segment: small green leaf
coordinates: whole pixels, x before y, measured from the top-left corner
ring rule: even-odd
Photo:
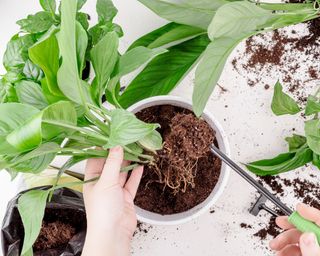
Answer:
[[[123,36],[123,32],[120,26],[111,22],[106,22],[108,23],[102,22],[90,28],[88,31],[89,34],[91,39],[91,42],[93,46],[97,44],[107,33],[112,32],[116,32],[119,38]]]
[[[294,135],[291,137],[286,137],[285,139],[288,143],[289,147],[289,151],[292,152],[298,149],[304,145],[306,144],[306,138],[307,137],[296,134],[292,134]]]
[[[50,12],[52,14],[54,14],[56,10],[56,1],[54,0],[40,0],[40,3],[42,7],[45,11]]]
[[[58,42],[55,35],[56,30],[52,30],[52,31],[44,36],[33,46],[29,50],[29,55],[31,60],[43,70],[48,87],[51,93],[56,96],[63,96],[63,95],[57,84],[57,74],[59,67],[59,49]]]
[[[23,69],[23,73],[26,78],[37,82],[41,80],[43,77],[43,73],[41,69],[36,65],[34,64],[29,60],[27,60]]]
[[[198,66],[196,70],[196,74],[192,102],[193,100],[193,110],[196,115],[199,116],[201,115],[212,92],[218,81],[222,72],[228,57],[233,50],[242,39],[242,37],[237,39],[223,37],[215,40],[209,44],[204,53],[201,61]]]
[[[132,72],[147,62],[151,60],[157,56],[167,52],[167,50],[159,48],[157,49],[149,49],[145,47],[139,46],[127,52],[119,58],[119,62],[118,66],[117,75],[121,77]]]
[[[135,78],[129,85],[119,99],[121,105],[126,108],[138,101],[150,97],[160,95],[165,95],[175,88],[175,87],[188,73],[192,69],[210,41],[209,40],[206,35],[202,35],[195,38],[169,48],[167,52],[158,56],[151,61]]]
[[[305,115],[308,116],[314,114],[316,114],[320,112],[320,103],[318,98],[314,96],[310,95],[307,100],[306,108],[305,111]]]
[[[14,84],[15,83],[19,81],[24,78],[20,71],[18,70],[14,70],[12,71],[8,71],[3,77],[3,78],[6,82]]]
[[[315,153],[319,155],[320,155],[320,120],[310,120],[305,122],[305,132],[307,139],[307,143],[311,150]]]
[[[45,12],[41,11],[43,12],[39,12],[34,15],[30,15],[25,19],[24,19],[17,21],[17,23],[20,27],[22,31],[35,34],[36,33],[41,33],[47,31],[54,23],[52,16],[49,12]]]
[[[313,153],[313,157],[312,164],[318,168],[319,170],[320,168],[320,155],[319,155],[315,153]]]
[[[254,32],[259,30],[263,28],[266,22],[273,18],[275,18],[273,13],[260,7],[255,3],[245,1],[241,2],[237,1],[230,3],[226,4],[218,9],[208,29],[209,38],[212,40],[215,38],[224,37],[234,37],[238,38],[242,34],[246,34]]]
[[[149,151],[154,152],[157,150],[163,149],[162,148],[162,137],[160,133],[157,131],[155,130],[149,134],[142,139],[137,142],[145,149]]]
[[[32,247],[38,236],[40,232],[45,210],[47,200],[50,190],[31,190],[23,194],[22,194],[18,201],[18,209],[23,223],[24,229],[24,238],[22,250],[22,255],[26,254]]]
[[[88,39],[87,33],[85,30],[78,21],[77,23],[76,21],[76,51],[78,66],[79,74],[81,78],[82,76],[82,72],[84,68],[85,59],[86,49],[87,51]]]
[[[303,147],[295,152],[291,153],[287,153],[281,154],[276,157],[272,159],[267,159],[254,162],[247,164],[246,167],[252,172],[260,176],[273,175],[293,170],[306,164],[313,160],[313,153],[311,149],[307,147]]]
[[[89,26],[89,20],[88,22],[89,17],[88,14],[80,12],[78,12],[76,18],[77,20],[82,26],[85,30],[88,30]]]
[[[7,45],[7,47],[5,53],[3,57],[3,63],[6,69],[9,70],[15,68],[23,68],[23,67],[28,59],[29,58],[28,53],[28,48],[34,44],[35,40],[32,35],[25,35],[21,37],[17,35],[15,35],[10,41]]]
[[[135,117],[135,115],[127,111],[120,109],[111,110],[110,133],[108,144],[103,147],[106,148],[111,148],[118,145],[124,146],[138,141],[142,139],[151,133],[157,128],[160,127],[156,124],[148,124],[141,121]]]
[[[301,111],[298,105],[290,96],[286,94],[282,91],[282,87],[279,81],[275,84],[274,91],[274,93],[271,107],[274,114],[279,116],[280,115],[290,114],[292,115],[296,114]]]
[[[95,71],[95,75],[96,75],[91,88],[92,94],[98,103],[100,101],[103,93],[107,82],[109,80],[110,76],[113,71],[118,58],[118,50],[119,40],[117,34],[114,32],[110,32],[103,37],[96,46],[93,47],[90,53],[91,58],[93,67]]]
[[[47,107],[48,103],[39,84],[35,83],[35,82],[23,80],[16,84],[16,89],[17,95],[19,99],[19,102],[30,105],[36,108],[41,110]]]
[[[96,9],[98,16],[99,22],[103,21],[104,22],[108,22],[113,20],[113,19],[116,15],[118,11],[116,7],[113,4],[111,0],[97,0]]]

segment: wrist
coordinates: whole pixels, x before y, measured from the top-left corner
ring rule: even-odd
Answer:
[[[109,255],[116,256],[130,256],[130,243],[131,239],[127,236],[115,231],[117,229],[92,229],[88,228],[84,247],[83,251],[82,256],[92,256],[90,255],[101,256]]]

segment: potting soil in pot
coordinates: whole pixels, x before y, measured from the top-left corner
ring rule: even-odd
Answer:
[[[82,194],[76,191],[66,188],[62,188],[54,191],[51,201],[47,203],[41,230],[39,235],[33,247],[34,256],[79,256],[81,255],[86,233],[86,220],[85,209]],[[9,202],[1,230],[1,235],[3,255],[6,256],[20,255],[24,236],[24,232],[22,223],[17,206],[19,198],[23,191]],[[41,190],[48,189],[48,187],[34,188]]]
[[[149,123],[158,123],[162,126],[159,130],[164,142],[163,149],[158,151],[154,163],[145,167],[144,175],[141,181],[135,201],[135,204],[146,210],[162,214],[171,214],[183,212],[194,207],[204,201],[209,195],[217,183],[220,175],[221,161],[214,156],[210,151],[210,145],[213,143],[217,144],[215,137],[215,131],[202,119],[198,119],[191,111],[178,107],[168,105],[156,106],[145,109],[137,113],[137,117],[142,120]]]

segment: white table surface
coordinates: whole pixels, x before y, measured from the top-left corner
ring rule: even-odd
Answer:
[[[133,238],[133,255],[146,256],[170,255],[181,256],[200,255],[204,256],[215,255],[231,256],[238,255],[274,255],[266,249],[267,241],[263,243],[253,236],[254,231],[241,229],[239,224],[243,222],[256,226],[264,226],[267,222],[268,216],[263,214],[257,217],[252,216],[247,212],[256,195],[255,191],[236,175],[232,173],[225,191],[214,207],[215,213],[211,214],[208,212],[195,221],[180,226],[164,227],[149,227],[147,233],[141,232]],[[237,74],[228,63],[219,82],[229,91],[222,94],[218,87],[211,97],[207,107],[216,117],[220,121],[228,136],[234,161],[245,162],[273,156],[287,149],[283,138],[291,133],[290,129],[295,128],[302,133],[303,129],[303,119],[299,117],[286,116],[282,117],[276,117],[271,113],[270,105],[273,89],[265,90],[262,85],[251,88],[246,84],[246,80]],[[117,21],[124,29],[125,35],[121,40],[121,48],[125,49],[134,39],[166,22],[159,18],[135,0],[114,0],[115,4],[119,10]],[[3,54],[7,42],[14,33],[18,31],[15,21],[40,9],[37,0],[0,0],[0,22],[1,26],[0,41],[0,53]],[[15,194],[16,188],[15,183],[11,183],[8,175],[3,170],[0,174],[0,219],[3,218],[7,202]],[[192,90],[193,74],[190,74],[173,93],[191,100]],[[307,177],[310,172],[318,173],[311,166],[282,176],[293,177],[299,174]],[[89,0],[84,9],[95,18],[95,1]],[[284,200],[291,205],[297,201],[289,196]],[[83,163],[74,168],[79,171],[83,170]],[[312,82],[308,84],[312,91],[316,83]],[[274,84],[277,78],[271,78],[269,84]],[[56,163],[61,163],[61,159],[57,159]],[[5,72],[1,66],[0,73]]]

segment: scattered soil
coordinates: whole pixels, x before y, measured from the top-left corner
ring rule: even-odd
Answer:
[[[257,85],[261,85],[268,90],[269,86],[264,79],[266,77],[274,79],[275,81],[279,79],[286,89],[291,92],[300,103],[304,103],[308,94],[304,89],[310,82],[320,79],[320,18],[305,23],[276,30],[272,32],[267,32],[250,38],[245,41],[245,50],[238,50],[238,54],[231,62],[235,70],[241,75],[246,78],[249,86],[253,87]]]
[[[76,235],[80,228],[82,228],[86,218],[84,213],[80,212],[71,211],[68,209],[46,209],[45,214],[40,233],[33,247],[35,255],[44,255],[44,252],[56,253],[61,251],[62,252],[72,238]],[[47,254],[52,255],[54,254]]]
[[[147,108],[137,113],[137,117],[142,120],[149,123],[159,123],[161,127],[159,131],[163,138],[164,142],[163,149],[158,151],[153,164],[146,166],[142,180],[139,187],[135,202],[138,206],[146,210],[162,214],[172,214],[182,212],[192,208],[205,200],[213,190],[220,176],[221,161],[210,152],[210,146],[213,142],[217,145],[215,138],[215,133],[207,123],[202,119],[197,119],[191,111],[181,108],[168,105]]]
[[[313,207],[320,209],[320,187],[318,183],[309,181],[309,180],[297,178],[291,180],[277,176],[266,176],[264,177],[259,177],[259,182],[265,186],[269,187],[278,197],[282,198],[286,196],[287,191],[292,191],[294,196],[300,201]],[[264,240],[270,237],[274,238],[279,235],[283,231],[275,224],[275,217],[271,216],[267,224],[264,223],[265,226],[257,231],[253,235],[257,237],[261,240]],[[247,229],[246,223],[240,223],[241,228]],[[313,174],[310,178],[316,178]],[[280,215],[282,214],[277,210]]]
[[[240,226],[241,228],[248,229],[252,229],[252,226],[248,224],[244,223],[241,223]]]

